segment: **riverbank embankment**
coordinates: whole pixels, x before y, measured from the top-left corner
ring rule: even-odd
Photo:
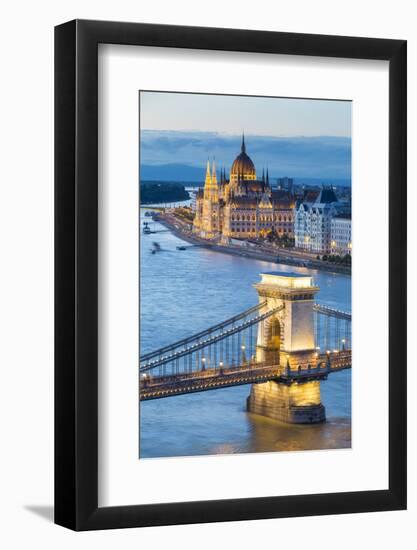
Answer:
[[[348,275],[352,274],[350,266],[339,265],[312,259],[310,256],[304,256],[299,252],[292,252],[286,249],[268,250],[262,247],[247,247],[221,244],[215,241],[208,241],[192,233],[188,225],[171,213],[161,213],[159,212],[154,214],[154,219],[171,231],[174,235],[190,244],[198,245],[198,246],[226,254],[249,258],[273,263],[282,264],[298,267],[305,267],[318,270]]]

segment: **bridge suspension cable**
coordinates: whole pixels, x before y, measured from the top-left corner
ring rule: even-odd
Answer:
[[[141,354],[141,362],[147,362],[152,359],[177,348],[182,347],[192,342],[202,338],[237,322],[251,314],[261,309],[266,305],[266,300],[234,316],[219,323],[192,335],[153,351],[146,354]]]
[[[254,350],[254,337],[252,327],[257,324],[262,322],[271,316],[282,310],[285,306],[281,305],[277,307],[247,320],[237,325],[233,325],[229,328],[211,336],[207,334],[209,337],[203,340],[198,340],[192,345],[170,354],[146,362],[140,365],[140,371],[145,372],[168,365],[177,372],[182,371],[188,371],[203,368],[205,363],[214,364],[223,364],[223,360],[229,361],[229,357],[239,357],[239,354],[245,355],[249,352],[251,357]],[[248,332],[248,351],[241,335],[243,331]],[[200,351],[208,348],[207,358],[203,355],[199,356]],[[215,344],[226,340],[225,345],[218,348]],[[227,341],[234,336],[238,337],[235,340]],[[228,324],[216,325],[218,326],[228,326]],[[183,359],[180,366],[179,359]],[[159,349],[156,355],[160,354]],[[191,341],[196,341],[194,337]],[[179,346],[175,345],[174,349]],[[256,309],[260,309],[259,305]]]
[[[257,363],[257,335],[259,326],[259,334],[265,334],[265,330],[271,335],[271,341],[281,341],[280,327],[268,319],[285,307],[283,304],[268,311],[261,312],[267,302],[262,302],[235,316],[186,338],[142,356],[140,363],[140,371],[144,380],[159,377],[193,376],[199,372],[206,376],[211,372],[229,372],[239,365],[243,370],[247,366],[254,367]],[[315,344],[318,355],[326,358],[330,354],[337,354],[349,352],[351,348],[351,314],[346,312],[315,303],[313,307],[314,317],[314,332]],[[271,348],[265,348],[264,353],[268,353],[269,361],[279,364],[279,357],[273,343]],[[273,332],[278,328],[278,333]]]
[[[273,316],[286,307],[282,305],[262,313],[262,309],[267,303],[263,302],[235,316],[198,333],[145,355],[141,358],[140,400],[153,399],[223,387],[260,382],[274,379],[296,380],[325,379],[330,372],[351,368],[351,314],[319,304],[313,306],[314,319],[315,359],[300,363],[290,371],[279,359],[279,348],[274,347],[280,342],[282,330],[279,324],[275,323]],[[267,333],[271,344],[261,345],[265,357],[259,360],[258,330],[263,339]]]
[[[345,320],[351,321],[351,313],[336,309],[320,304],[314,304],[313,306],[313,310],[318,313],[324,315]]]
[[[351,313],[350,313],[319,304],[313,306],[315,326],[315,340],[317,349],[323,352],[329,352],[351,350]]]

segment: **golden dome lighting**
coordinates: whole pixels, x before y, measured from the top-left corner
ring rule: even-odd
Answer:
[[[242,139],[241,151],[240,153],[233,162],[230,173],[230,177],[231,181],[236,181],[240,179],[245,180],[256,180],[256,173],[255,166],[253,162],[246,152],[245,140],[243,134]]]

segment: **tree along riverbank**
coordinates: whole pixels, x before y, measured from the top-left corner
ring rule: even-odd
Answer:
[[[184,185],[178,183],[150,181],[142,181],[140,185],[140,201],[142,205],[149,204],[176,202],[184,201],[190,198],[189,194],[185,189]]]

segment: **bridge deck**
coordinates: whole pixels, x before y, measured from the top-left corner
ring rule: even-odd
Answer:
[[[317,366],[308,368],[307,364],[296,370],[291,370],[275,365],[255,363],[229,367],[224,367],[220,369],[210,369],[166,376],[150,376],[145,374],[140,381],[140,389],[139,393],[141,401],[164,398],[179,395],[241,385],[266,382],[270,380],[275,380],[283,383],[304,382],[311,380],[324,380],[331,373],[351,368],[351,350],[346,350],[341,352],[331,353],[329,357],[325,354],[319,356]]]

